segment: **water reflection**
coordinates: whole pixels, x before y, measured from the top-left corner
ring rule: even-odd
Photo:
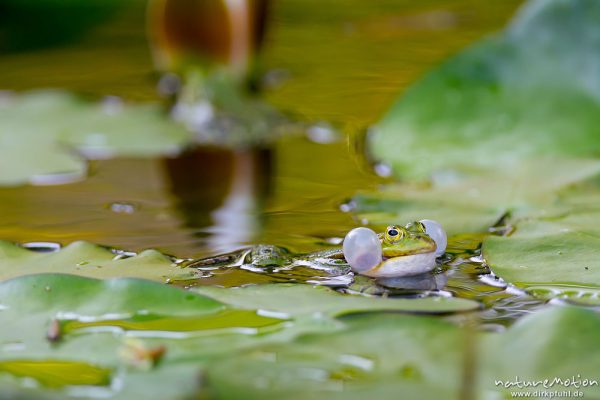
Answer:
[[[430,291],[433,290],[442,290],[446,285],[448,281],[448,276],[444,273],[432,274],[428,273],[414,276],[387,278],[381,278],[377,280],[378,285],[391,289],[416,290]]]
[[[276,90],[266,94],[280,109],[290,109],[307,120],[335,122],[350,134],[349,145],[326,125],[315,125],[308,133],[309,139],[289,136],[273,144],[273,148],[235,151],[200,147],[175,158],[156,160],[113,160],[94,163],[89,180],[59,187],[0,188],[0,237],[20,242],[49,241],[50,245],[32,244],[32,249],[52,251],[52,243],[66,243],[80,239],[136,251],[151,247],[182,257],[207,256],[257,243],[272,243],[300,253],[326,248],[361,222],[339,211],[339,205],[357,191],[374,189],[381,181],[364,164],[358,131],[376,119],[400,90],[442,58],[503,23],[518,0],[501,2],[437,1],[409,5],[386,1],[349,1],[349,8],[317,0],[284,0],[274,22],[278,30],[267,53],[267,64],[283,72],[287,80]],[[92,34],[81,45],[43,52],[6,55],[0,60],[1,84],[5,88],[60,87],[98,95],[114,93],[129,99],[156,99],[143,25],[143,10],[134,4],[109,26]],[[365,287],[365,292],[386,295],[439,295],[442,290],[455,296],[478,300],[489,309],[483,316],[490,322],[508,323],[526,311],[544,305],[544,301],[512,294],[479,278],[491,272],[477,259],[480,240],[458,240],[449,247],[449,257],[437,274],[385,282],[304,266],[258,270],[224,267],[199,269],[197,279],[176,283],[185,286],[204,284],[232,286],[269,282],[305,282],[340,287]],[[180,50],[173,42],[188,46],[190,37],[216,27],[209,22],[182,33],[178,26],[166,27],[171,55]],[[215,1],[154,0],[155,4],[204,7]],[[389,167],[381,163],[375,170],[382,177],[390,175]],[[189,19],[194,15],[177,11],[176,19]],[[104,60],[110,60],[110,68],[97,68]],[[174,92],[167,79],[165,92]]]
[[[263,227],[262,210],[267,199],[272,190],[273,162],[273,151],[267,148],[240,150],[233,150],[222,148],[198,147],[176,158],[168,158],[164,160],[164,165],[168,188],[173,197],[173,203],[185,227],[191,229],[196,236],[204,237],[209,248],[218,251],[228,251],[242,244],[252,242]]]

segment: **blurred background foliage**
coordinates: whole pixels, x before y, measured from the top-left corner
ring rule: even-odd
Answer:
[[[361,147],[355,145],[368,125],[375,122],[403,89],[445,58],[488,33],[500,29],[519,4],[518,0],[429,0],[416,3],[408,0],[329,0],[282,0],[274,2],[262,60],[264,97],[275,106],[309,122],[328,121],[349,135],[324,144],[291,137],[278,141],[267,154],[247,157],[241,164],[261,159],[252,175],[265,195],[260,210],[254,210],[259,227],[250,237],[238,234],[244,229],[241,221],[224,231],[216,225],[214,210],[222,204],[233,175],[235,155],[212,150],[176,159],[123,159],[91,163],[86,181],[64,186],[5,188],[0,191],[0,213],[5,216],[0,226],[2,238],[17,241],[45,240],[65,242],[83,240],[135,250],[152,247],[183,256],[197,256],[235,249],[251,240],[282,245],[298,251],[311,251],[329,237],[341,236],[356,223],[348,215],[339,211],[339,205],[360,190],[374,189],[382,181],[365,165]],[[146,25],[147,1],[137,0],[97,2],[10,0],[11,8],[1,17],[12,22],[1,26],[2,37],[29,37],[47,35],[32,22],[44,15],[45,24],[54,24],[53,31],[70,30],[69,24],[80,24],[92,7],[104,7],[102,24],[91,21],[74,36],[55,33],[57,39],[29,51],[0,47],[0,89],[17,90],[52,87],[66,89],[94,99],[109,95],[140,102],[158,100],[156,87],[159,75],[154,66]],[[129,214],[113,212],[113,204],[131,204],[135,211]],[[180,171],[197,171],[184,177]],[[202,171],[222,171],[218,176]]]
[[[475,0],[431,0],[416,2],[404,0],[377,0],[366,2],[358,0],[281,0],[273,3],[271,27],[268,33],[263,63],[266,70],[273,70],[266,80],[278,88],[267,92],[267,98],[281,108],[293,111],[309,119],[334,121],[356,128],[374,122],[383,112],[400,90],[420,76],[424,71],[478,38],[501,27],[519,4],[518,0],[479,1]],[[40,87],[58,87],[98,96],[111,94],[137,100],[155,99],[155,75],[146,34],[146,2],[141,0],[112,1],[8,0],[2,3],[0,34],[0,88],[19,90]]]

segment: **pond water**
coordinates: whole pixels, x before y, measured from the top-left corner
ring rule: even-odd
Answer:
[[[377,120],[397,95],[428,69],[481,36],[502,27],[520,1],[429,0],[416,3],[402,0],[340,0],[325,2],[315,0],[282,0],[276,7],[265,56],[268,86],[264,96],[269,102],[311,126],[307,135],[285,137],[269,148],[233,151],[214,148],[197,148],[175,158],[151,159],[120,159],[92,162],[87,180],[64,185],[0,188],[0,238],[21,243],[44,242],[65,244],[77,240],[86,240],[113,248],[137,251],[152,247],[181,259],[207,257],[230,252],[255,243],[270,243],[299,253],[320,250],[339,243],[347,231],[362,223],[340,207],[358,190],[375,190],[387,181],[369,162],[360,143],[366,129]],[[145,35],[143,2],[132,1],[114,14],[111,20],[85,34],[80,40],[62,46],[10,53],[0,57],[0,89],[17,90],[51,87],[66,88],[95,99],[109,94],[133,101],[158,100],[155,88],[157,80]],[[393,289],[393,282],[375,286],[370,280],[346,279],[306,268],[262,274],[238,269],[223,269],[182,285],[216,284],[229,287],[262,282],[309,281],[341,287],[351,292],[384,293],[389,296],[450,295],[478,300],[487,308],[481,315],[491,329],[497,329],[543,303],[518,293],[508,292],[492,277],[479,258],[480,237],[451,237],[443,269],[432,282],[415,283],[420,290]]]

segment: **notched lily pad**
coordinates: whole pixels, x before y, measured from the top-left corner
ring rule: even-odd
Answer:
[[[600,212],[585,212],[554,219],[525,220],[518,223],[516,232],[508,237],[488,237],[483,244],[483,256],[494,272],[507,281],[524,287],[541,284],[571,284],[587,286],[598,286],[600,279]]]

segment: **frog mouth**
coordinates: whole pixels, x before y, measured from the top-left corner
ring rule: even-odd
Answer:
[[[431,246],[423,247],[417,247],[413,249],[397,250],[386,250],[387,255],[384,255],[383,258],[384,261],[392,258],[411,256],[409,255],[427,254],[436,251],[437,247],[434,242]]]

